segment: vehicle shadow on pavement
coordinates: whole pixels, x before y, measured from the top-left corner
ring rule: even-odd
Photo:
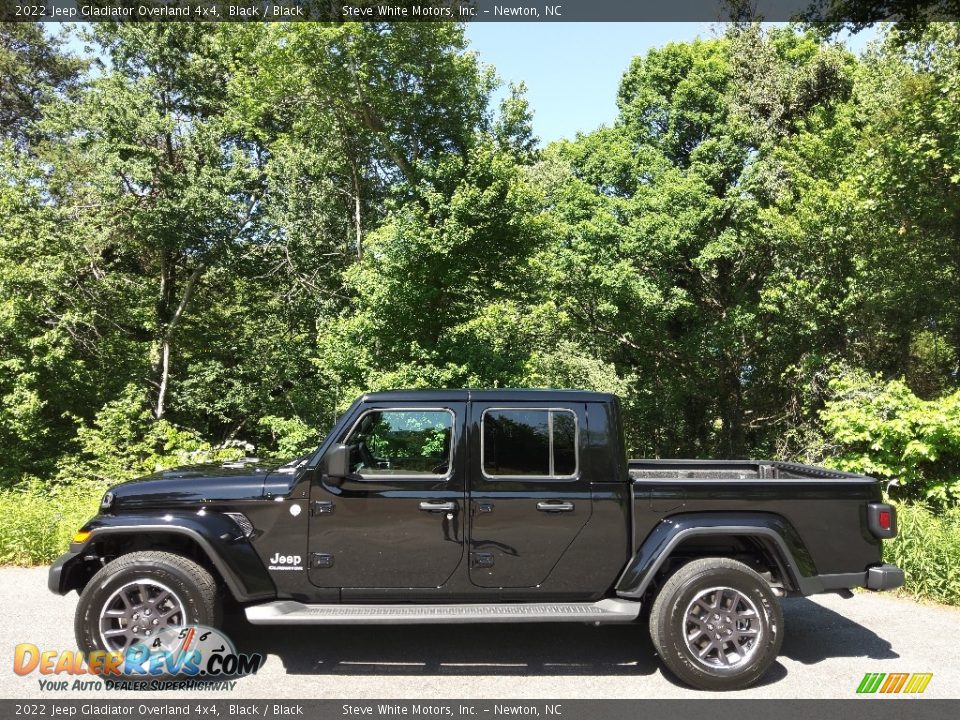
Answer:
[[[805,598],[787,598],[782,601],[784,609],[786,632],[780,655],[804,664],[813,664],[829,658],[845,657],[879,659],[895,659],[900,657],[892,648],[891,643],[867,628],[826,607]]]
[[[347,626],[255,626],[248,623],[240,612],[227,615],[224,628],[242,652],[254,652],[278,656],[288,674],[375,675],[547,675],[651,675],[661,671],[673,684],[681,684],[658,662],[645,625],[637,623],[596,627],[576,624],[531,624]],[[786,631],[781,656],[807,665],[838,657],[898,658],[890,643],[862,625],[805,598],[788,598],[783,601]],[[788,670],[778,661],[757,685],[774,684],[787,676]]]

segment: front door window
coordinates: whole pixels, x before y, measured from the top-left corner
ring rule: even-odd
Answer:
[[[448,475],[451,466],[453,414],[446,410],[374,410],[363,415],[346,441],[350,449],[350,466],[352,472],[364,478],[373,478],[387,476],[423,477]]]

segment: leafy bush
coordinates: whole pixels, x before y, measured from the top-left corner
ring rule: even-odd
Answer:
[[[932,400],[919,399],[903,381],[882,382],[878,377],[856,372],[831,381],[830,386],[832,397],[821,414],[822,427],[827,440],[828,463],[841,469],[864,473],[880,478],[898,480],[904,485],[907,497],[928,500],[944,506],[960,501],[960,391]]]
[[[0,565],[32,565],[49,563],[65,550],[73,533],[87,520],[96,513],[105,485],[94,483],[46,486],[38,479],[31,479],[12,489],[0,491],[0,517],[4,518],[0,526]]]
[[[952,508],[936,514],[918,504],[897,504],[899,533],[895,540],[884,542],[884,556],[886,561],[896,564],[904,570],[906,577],[905,591],[917,597],[960,606],[960,508]]]
[[[299,456],[316,448],[321,440],[320,433],[298,417],[287,418],[270,415],[260,418],[258,425],[268,429],[272,438],[272,443],[276,448],[276,456],[282,458],[291,458]]]
[[[144,404],[141,392],[132,384],[119,399],[109,402],[97,413],[92,426],[80,425],[76,437],[81,452],[76,456],[66,458],[58,476],[58,481],[69,484],[79,481],[95,481],[114,484],[178,465],[235,459],[243,454],[243,449],[238,447],[215,447],[201,437],[198,432],[182,428],[166,420],[155,421]]]

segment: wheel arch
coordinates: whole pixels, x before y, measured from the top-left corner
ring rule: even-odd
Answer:
[[[231,519],[219,513],[209,512],[200,519],[190,515],[164,515],[162,519],[152,516],[98,516],[83,527],[91,533],[82,544],[71,544],[71,558],[61,566],[57,591],[64,594],[74,589],[80,592],[95,572],[108,561],[129,553],[144,550],[163,550],[184,556],[207,568],[217,580],[226,586],[234,600],[241,602],[275,598],[276,589],[256,551]]]
[[[773,513],[688,513],[670,516],[659,523],[641,543],[616,582],[615,591],[621,597],[635,599],[643,598],[661,573],[668,570],[675,561],[716,554],[709,551],[691,555],[683,551],[714,540],[742,543],[761,555],[777,572],[786,590],[806,595],[822,591],[812,558],[795,530],[785,518]]]

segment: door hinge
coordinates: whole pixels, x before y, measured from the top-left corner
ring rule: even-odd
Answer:
[[[334,557],[332,554],[318,553],[311,553],[310,569],[323,569],[333,567],[334,563]]]
[[[311,514],[315,516],[321,514],[331,513],[334,511],[335,505],[333,501],[324,501],[313,501],[311,508]]]
[[[493,553],[479,552],[470,553],[470,563],[472,568],[489,568],[494,566],[494,557]]]

